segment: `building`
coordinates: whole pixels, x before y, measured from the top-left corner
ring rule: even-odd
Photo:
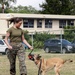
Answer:
[[[9,25],[9,22],[6,20],[13,17],[19,17],[23,18],[23,23],[21,27],[23,29],[29,31],[30,34],[37,32],[50,32],[51,34],[55,34],[59,35],[61,32],[61,30],[63,35],[64,31],[63,33],[63,27],[66,26],[70,25],[68,26],[74,26],[75,24],[75,16],[73,15],[54,15],[40,14],[24,14],[14,13],[10,13],[8,14],[0,14],[0,25],[1,23],[0,28],[0,34],[1,36],[6,34],[6,30],[12,26],[12,25],[13,24]]]

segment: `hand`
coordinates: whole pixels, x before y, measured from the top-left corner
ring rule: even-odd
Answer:
[[[32,46],[28,48],[32,49],[30,50],[33,50],[33,47]]]
[[[8,46],[8,50],[9,48],[11,51],[12,47],[13,46]]]

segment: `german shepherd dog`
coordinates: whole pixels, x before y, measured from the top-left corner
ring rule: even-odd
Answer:
[[[54,67],[54,70],[56,74],[56,75],[60,75],[60,69],[64,64],[65,62],[70,61],[68,62],[73,62],[73,61],[69,59],[65,60],[57,57],[58,58],[54,57],[56,58],[51,58],[47,59],[41,58],[42,57],[38,54],[39,55],[34,54],[34,56],[33,54],[31,58],[33,58],[30,60],[34,61],[34,62],[38,67],[39,68],[40,66],[41,73],[41,75],[45,75],[46,71],[48,71],[48,69],[53,69]],[[41,68],[40,65],[40,63],[41,64]]]

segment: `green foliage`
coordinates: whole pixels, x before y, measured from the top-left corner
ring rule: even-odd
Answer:
[[[38,13],[38,11],[34,8],[31,6],[24,6],[18,5],[20,6],[10,8],[12,14],[13,13]]]
[[[63,14],[68,15],[75,14],[74,11],[75,13],[75,0],[45,0],[45,3],[43,3],[39,6],[43,9],[39,12],[45,14],[60,14],[65,15]]]
[[[4,10],[6,14],[7,13],[26,13],[31,14],[29,13],[33,14],[36,13],[34,14],[39,13],[36,9],[31,6],[22,6],[20,5],[16,7],[7,8]],[[1,14],[2,10],[0,7],[0,12]]]
[[[29,33],[26,29],[26,31],[24,31],[24,36],[27,41],[31,38],[30,37],[28,34]]]
[[[37,48],[43,48],[44,44],[44,41],[48,39],[53,38],[56,36],[52,34],[52,35],[45,32],[41,33],[37,33],[37,31],[34,36],[34,47]]]
[[[24,31],[24,35],[25,39],[29,42],[28,43],[32,45],[32,36],[31,36],[27,33],[30,33],[26,30]]]
[[[64,38],[70,41],[73,41],[75,38],[75,26],[72,27],[68,26],[64,28]]]
[[[4,13],[39,13],[34,7],[30,6],[26,7],[28,6],[22,6],[20,5],[16,7],[14,7],[10,5],[12,3],[10,2],[15,3],[16,3],[17,0],[11,0],[3,1],[5,0],[0,0],[0,5],[1,5],[0,9],[0,13],[1,13],[3,12],[2,8],[4,8]],[[4,7],[5,5],[5,9]]]
[[[50,34],[43,32],[45,33],[38,33],[36,32],[34,36],[34,40],[39,41],[44,41],[49,38],[51,37]]]
[[[46,33],[47,32],[39,33],[36,32],[33,36],[33,44],[34,48],[37,48],[42,49],[44,45],[44,41],[51,38],[55,38],[55,35]],[[27,30],[26,32],[25,30],[25,35],[24,35],[26,40],[31,44],[32,44],[32,35],[29,35]]]
[[[1,10],[0,13],[7,13],[8,11],[7,10],[11,7],[11,3],[16,3],[16,0],[0,0],[1,9],[0,7]],[[4,7],[5,7],[5,8],[4,9]],[[3,10],[4,10],[4,11],[3,12]]]
[[[40,49],[41,48],[42,49],[44,45],[45,44],[41,41],[34,41],[34,45],[33,43],[34,48],[39,48]]]

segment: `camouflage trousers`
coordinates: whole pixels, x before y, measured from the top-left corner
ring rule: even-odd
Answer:
[[[25,63],[25,56],[24,45],[23,47],[22,43],[10,43],[13,49],[11,50],[8,49],[7,54],[8,60],[9,58],[10,66],[10,75],[16,75],[16,56],[18,56],[19,64],[20,71],[20,75],[27,75],[27,71]]]

